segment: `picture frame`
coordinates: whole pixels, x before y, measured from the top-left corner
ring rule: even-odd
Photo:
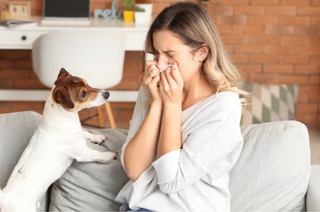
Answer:
[[[10,18],[29,18],[31,14],[31,6],[30,2],[9,2],[9,8]]]

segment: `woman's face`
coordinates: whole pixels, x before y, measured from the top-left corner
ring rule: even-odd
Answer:
[[[169,30],[160,30],[153,33],[153,45],[155,49],[155,57],[158,61],[158,65],[172,64],[175,62],[177,62],[180,73],[184,82],[184,83],[188,83],[192,79],[194,79],[195,74],[200,74],[201,70],[202,62],[200,62],[199,53],[193,55],[190,48],[182,43],[182,41]]]

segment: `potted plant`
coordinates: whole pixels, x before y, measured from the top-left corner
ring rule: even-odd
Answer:
[[[123,12],[124,21],[127,22],[133,22],[134,20],[134,10],[133,12],[132,8],[135,2],[133,1],[135,0],[122,0],[123,5],[124,3],[125,8]]]
[[[135,22],[138,23],[146,23],[150,22],[150,21],[152,17],[152,11],[153,7],[152,0],[136,0],[135,3]]]

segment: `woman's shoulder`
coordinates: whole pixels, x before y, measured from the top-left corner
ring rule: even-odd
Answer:
[[[196,119],[203,119],[204,123],[207,122],[213,121],[218,119],[220,120],[224,120],[231,116],[236,117],[241,116],[241,103],[239,98],[239,94],[232,91],[223,91],[213,95],[207,99],[206,103],[202,105],[202,107],[197,111],[198,113]]]
[[[239,94],[235,92],[231,91],[223,91],[215,94],[210,97],[209,98],[207,103],[212,107],[220,107],[225,109],[236,106],[236,105],[240,104]]]
[[[198,122],[205,123],[210,122],[214,120],[227,118],[229,115],[240,112],[241,114],[241,103],[239,99],[239,95],[237,93],[230,91],[224,91],[217,93],[209,97],[196,107],[189,118],[188,116],[189,121],[193,120]]]

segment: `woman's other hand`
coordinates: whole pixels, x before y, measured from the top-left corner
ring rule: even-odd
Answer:
[[[180,104],[181,106],[183,95],[183,80],[181,76],[180,72],[176,67],[172,66],[168,67],[165,71],[161,73],[160,90],[161,96],[163,100],[164,104],[168,106],[174,104]],[[177,66],[177,62],[176,61],[173,65]]]
[[[143,81],[144,83],[148,88],[151,94],[154,103],[162,103],[162,100],[159,89],[160,77],[160,71],[157,66],[157,61],[155,58],[152,62],[151,60],[146,61],[146,73],[143,78]]]

